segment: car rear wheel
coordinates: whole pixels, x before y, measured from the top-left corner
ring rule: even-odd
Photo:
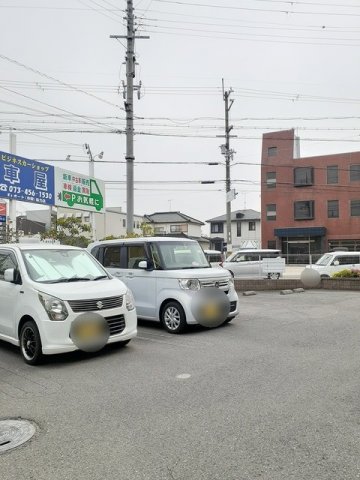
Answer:
[[[186,330],[187,326],[186,318],[185,313],[182,307],[179,303],[174,301],[170,301],[163,306],[161,313],[161,320],[162,324],[166,330],[170,333],[176,334],[181,333]]]
[[[24,323],[21,329],[20,334],[20,350],[23,358],[26,363],[31,365],[35,365],[41,362],[43,356],[42,351],[42,347],[40,335],[37,327],[34,321],[31,320]]]

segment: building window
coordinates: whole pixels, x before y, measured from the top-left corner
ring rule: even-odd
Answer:
[[[350,211],[351,209],[351,216],[360,216],[360,200],[351,200]]]
[[[337,184],[338,182],[338,167],[337,165],[327,166],[327,184]]]
[[[166,232],[164,227],[154,227],[154,234],[165,234]]]
[[[276,249],[276,240],[268,240],[268,247],[266,248],[271,249]]]
[[[224,225],[221,221],[221,223],[211,223],[211,233],[223,233],[224,229]]]
[[[360,181],[360,164],[353,164],[355,165],[350,165],[350,181]]]
[[[123,226],[125,229],[126,225],[126,219],[123,219]]]
[[[273,221],[271,220],[276,220],[276,204],[268,204],[266,207],[266,215],[267,220]]]
[[[328,218],[338,218],[339,216],[339,201],[337,200],[330,200],[327,202],[328,206]]]
[[[268,155],[269,157],[274,156],[278,155],[277,154],[277,147],[269,147],[268,150]]]
[[[239,222],[241,221],[237,222],[237,237],[241,237],[241,222]]]
[[[276,172],[267,172],[266,175],[266,184],[267,188],[275,188],[276,186]]]
[[[249,231],[255,231],[256,229],[256,225],[255,221],[249,221]]]
[[[313,185],[313,167],[296,167],[298,168],[294,168],[294,185],[297,186],[306,186]]]
[[[170,225],[170,232],[173,233],[179,233],[183,232],[187,233],[188,231],[188,225],[186,224],[181,224],[177,225]]]
[[[294,202],[294,219],[297,220],[304,220],[313,219],[314,217],[314,201],[297,201],[299,202]]]

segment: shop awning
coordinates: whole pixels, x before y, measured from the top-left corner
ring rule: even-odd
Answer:
[[[300,227],[298,228],[282,228],[274,229],[274,235],[278,237],[313,237],[324,236],[326,233],[326,227]]]

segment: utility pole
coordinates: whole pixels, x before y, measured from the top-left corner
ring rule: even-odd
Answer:
[[[85,143],[84,146],[87,153],[90,161],[89,164],[89,176],[94,179],[94,158],[91,150],[89,144]],[[91,232],[93,241],[96,241],[96,221],[95,214],[94,212],[90,212],[91,228]]]
[[[124,103],[126,114],[126,175],[127,197],[127,234],[133,233],[134,217],[134,163],[135,159],[134,152],[134,89],[138,90],[138,97],[140,97],[140,91],[141,83],[134,87],[135,69],[136,60],[135,55],[135,39],[147,39],[151,37],[147,36],[136,36],[135,25],[135,20],[133,4],[133,0],[126,0],[127,4],[126,16],[127,24],[127,35],[111,35],[110,38],[127,40],[126,61],[126,86],[124,86]]]
[[[225,157],[226,175],[226,221],[227,239],[226,237],[227,245],[227,251],[230,252],[232,251],[232,243],[231,220],[231,202],[234,198],[235,194],[232,194],[231,189],[230,162],[233,157],[234,151],[230,149],[230,133],[234,126],[229,125],[229,112],[231,108],[234,101],[229,98],[233,91],[231,86],[229,90],[225,91],[224,86],[224,80],[222,80],[222,84],[223,98],[225,105],[225,145],[222,146],[222,152]]]
[[[15,239],[17,238],[17,234],[16,213],[16,200],[10,199],[9,202],[9,238],[11,242]],[[9,149],[10,153],[16,155],[16,134],[10,128],[9,137]]]

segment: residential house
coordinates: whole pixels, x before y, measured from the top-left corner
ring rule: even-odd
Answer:
[[[245,248],[259,248],[261,244],[260,212],[250,209],[231,211],[231,227],[232,249]],[[227,251],[227,228],[226,215],[222,215],[205,221],[210,224],[210,248],[221,251]]]

